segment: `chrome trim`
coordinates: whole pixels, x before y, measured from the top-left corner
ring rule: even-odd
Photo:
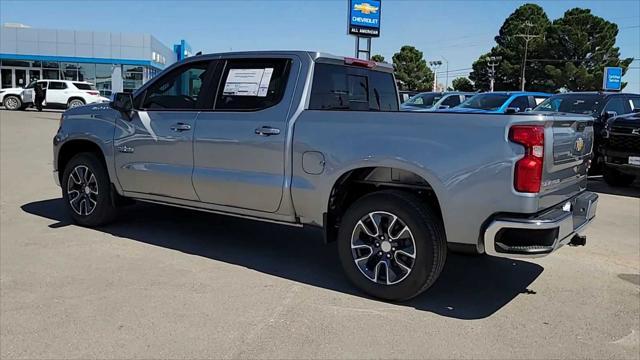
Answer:
[[[484,243],[485,253],[491,256],[507,258],[536,258],[545,257],[570,242],[574,235],[580,234],[593,219],[597,208],[598,195],[591,192],[585,192],[567,201],[572,202],[572,210],[562,212],[561,215],[551,219],[543,219],[544,214],[538,218],[530,219],[522,219],[512,218],[495,220],[489,224],[484,233]],[[539,254],[515,254],[496,252],[495,238],[498,232],[504,228],[519,229],[534,229],[541,230],[558,228],[558,235],[554,243],[550,252]],[[575,223],[576,216],[574,207],[577,201],[586,201],[589,205],[583,221]],[[560,208],[565,204],[563,203]]]

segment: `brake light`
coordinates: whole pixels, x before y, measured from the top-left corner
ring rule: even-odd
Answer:
[[[373,68],[376,66],[376,62],[362,59],[352,58],[348,57],[344,59],[345,64],[355,66],[365,67],[369,68]]]
[[[99,92],[97,91],[87,91],[87,93],[91,95],[98,96],[99,94]]]
[[[525,146],[525,156],[516,162],[514,178],[514,187],[517,192],[538,193],[541,187],[544,152],[544,126],[530,125],[518,125],[510,127],[509,139],[514,142]]]

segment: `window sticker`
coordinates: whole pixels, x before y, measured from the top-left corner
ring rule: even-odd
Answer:
[[[266,97],[273,72],[273,68],[264,68],[260,69],[230,69],[227,77],[223,91],[223,95],[234,96],[249,96]]]

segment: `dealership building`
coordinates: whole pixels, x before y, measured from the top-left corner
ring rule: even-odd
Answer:
[[[190,46],[183,40],[171,48],[163,44],[152,35],[146,34],[32,28],[21,24],[4,24],[0,29],[0,78],[1,88],[26,86],[29,82],[38,79],[55,79],[93,82],[103,96],[110,96],[112,92],[130,92],[136,89],[171,64],[191,54]]]

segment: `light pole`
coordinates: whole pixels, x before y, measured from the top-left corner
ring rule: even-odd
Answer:
[[[445,72],[446,70],[446,80],[445,91],[448,91],[448,87],[449,73],[449,69],[448,71],[449,65],[449,61],[445,57],[441,55],[440,57],[445,61],[446,67]]]
[[[432,91],[435,92],[437,91],[437,74],[436,70],[442,65],[442,61],[431,61],[430,60],[429,65],[431,68],[434,75],[434,80],[432,88]]]
[[[490,72],[490,92],[493,92],[494,90],[495,71],[495,67],[499,62],[502,58],[501,56],[492,56],[487,59],[490,61],[486,64],[491,67]]]

